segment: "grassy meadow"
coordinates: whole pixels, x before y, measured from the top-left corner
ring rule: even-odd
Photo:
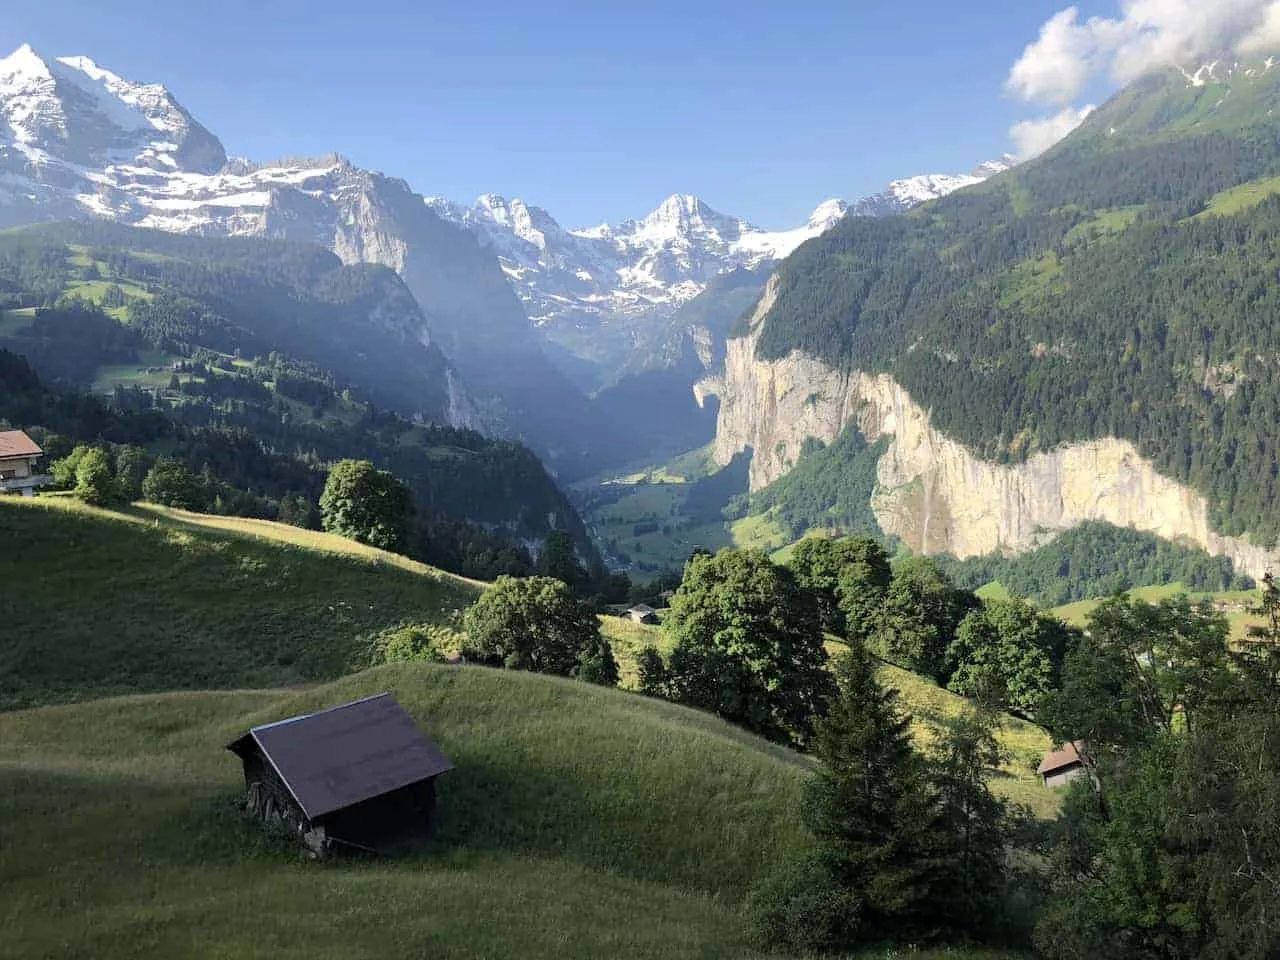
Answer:
[[[0,714],[0,843],[3,847],[0,957],[329,957],[452,956],[462,957],[744,956],[737,905],[753,877],[803,841],[792,815],[804,773],[804,761],[708,717],[640,697],[529,674],[415,664],[388,666],[303,692],[184,693],[129,697]],[[222,746],[248,726],[386,689],[390,689],[458,765],[442,784],[442,826],[433,848],[402,860],[313,864],[262,840],[257,826],[239,814],[240,765]]]
[[[741,913],[744,895],[772,866],[803,851],[806,839],[796,813],[810,761],[699,712],[626,692],[532,674],[432,664],[376,664],[379,636],[411,622],[447,631],[484,586],[340,538],[272,523],[140,506],[108,513],[62,497],[0,500],[0,583],[0,613],[7,625],[0,655],[0,958],[249,957],[296,958],[477,957],[754,958]],[[430,846],[399,859],[309,862],[290,845],[270,841],[240,810],[241,770],[223,746],[250,726],[385,690],[391,690],[457,765],[441,784],[441,828]],[[964,701],[888,666],[882,678],[897,686],[923,740]],[[630,684],[638,650],[665,642],[660,629],[608,616],[601,621]],[[1000,954],[958,950],[916,953],[897,948],[863,956],[998,960]],[[1014,797],[1021,781],[1002,775],[996,787]],[[1030,734],[1009,725],[1002,734],[1007,746]]]
[[[410,563],[364,547],[343,553],[313,550],[303,543],[320,539],[346,549],[341,538],[269,525],[280,535],[299,538],[298,545],[238,533],[255,531],[256,523],[150,509],[121,514],[89,509],[66,498],[41,497],[28,502],[6,497],[0,504],[0,582],[20,588],[0,590],[0,617],[6,625],[6,642],[0,645],[0,708],[160,690],[280,686],[331,679],[371,664],[373,643],[381,633],[409,624],[448,626],[478,593],[478,585]]]
[[[1128,591],[1128,595],[1153,604],[1185,592],[1193,602],[1205,600],[1213,604],[1223,604],[1233,609],[1226,613],[1232,642],[1246,639],[1250,627],[1264,625],[1264,619],[1248,609],[1257,605],[1259,598],[1258,590],[1206,592],[1188,591],[1182,582],[1157,586],[1141,587]],[[1055,607],[1051,612],[1069,624],[1078,627],[1085,627],[1089,614],[1101,603],[1103,599],[1092,599]]]

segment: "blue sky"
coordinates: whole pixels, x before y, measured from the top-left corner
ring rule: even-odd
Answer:
[[[7,9],[0,23],[0,48],[28,42],[46,56],[84,54],[130,79],[162,82],[236,154],[258,159],[338,150],[360,164],[406,178],[418,191],[466,201],[487,190],[539,204],[569,227],[642,215],[672,192],[695,192],[716,208],[770,227],[795,226],[824,198],[872,193],[893,177],[922,172],[961,172],[1009,148],[1010,125],[1038,112],[1004,92],[1010,68],[1064,0],[988,0],[978,5],[929,0],[826,0],[779,3],[647,0],[642,3],[491,0],[461,3],[261,0],[257,3],[41,0]]]

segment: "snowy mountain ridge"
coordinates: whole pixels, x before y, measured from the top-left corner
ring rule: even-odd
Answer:
[[[494,251],[532,320],[553,341],[580,358],[611,368],[647,341],[680,306],[701,294],[713,278],[741,269],[756,270],[789,255],[804,242],[825,232],[848,215],[886,217],[980,182],[1013,166],[1011,157],[985,163],[968,175],[926,175],[895,180],[883,192],[851,202],[827,199],[798,227],[773,232],[715,210],[695,195],[676,193],[642,218],[578,229],[565,229],[548,211],[523,201],[486,193],[468,207],[436,196],[425,201],[441,217],[468,229]]]
[[[0,227],[40,221],[95,217],[166,231],[215,235],[265,236],[319,243],[349,262],[379,263],[401,272],[433,324],[431,339],[452,356],[491,350],[547,352],[582,386],[593,389],[646,353],[674,313],[721,275],[767,267],[850,214],[877,216],[895,213],[988,177],[1006,165],[998,161],[967,176],[925,176],[896,181],[880,194],[850,203],[833,199],[819,205],[803,225],[773,232],[713,209],[694,194],[674,193],[644,217],[582,229],[566,229],[542,207],[488,193],[469,206],[417,195],[404,181],[356,167],[337,154],[260,163],[228,158],[222,145],[160,84],[134,83],[84,57],[47,58],[25,45],[0,61]],[[459,272],[441,272],[444,260],[457,253],[486,295],[461,295]],[[465,375],[490,368],[477,357]]]

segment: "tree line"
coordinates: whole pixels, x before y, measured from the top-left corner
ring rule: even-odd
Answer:
[[[1098,606],[1080,632],[1018,600],[983,602],[955,586],[936,563],[915,557],[892,563],[874,539],[807,540],[785,568],[756,551],[693,555],[663,621],[664,647],[642,650],[638,664],[640,691],[702,709],[812,756],[817,765],[798,815],[812,838],[805,853],[763,878],[748,902],[747,919],[762,946],[803,953],[852,951],[878,943],[972,942],[1029,949],[1051,958],[1269,958],[1280,948],[1275,879],[1280,873],[1280,763],[1272,746],[1280,727],[1280,588],[1268,577],[1262,598],[1269,622],[1240,647],[1229,645],[1227,620],[1211,608],[1177,596],[1154,605],[1118,595]],[[575,676],[600,648],[594,616],[581,608],[574,623],[546,580],[517,589],[512,580],[482,600],[467,627],[486,639],[477,655],[483,663]],[[997,737],[1000,708],[1036,718],[1058,743],[1075,743],[1086,773],[1070,786],[1060,818],[1045,824],[992,793],[990,783],[1007,757]],[[878,680],[878,665],[887,658],[970,697],[975,707],[948,724],[923,748],[911,735],[911,719]],[[844,641],[833,655],[825,649],[834,634]]]

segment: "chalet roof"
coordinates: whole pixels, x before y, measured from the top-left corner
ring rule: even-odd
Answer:
[[[418,729],[413,720],[388,692],[313,713],[254,727],[227,748],[241,756],[252,753],[255,744],[284,782],[310,820],[451,770],[454,766]]]
[[[39,456],[43,454],[43,450],[22,430],[0,431],[0,458]]]
[[[1043,775],[1050,774],[1063,769],[1079,765],[1082,763],[1078,748],[1083,744],[1079,741],[1064,744],[1061,748],[1050,752],[1045,755],[1037,769],[1037,774]]]
[[[646,604],[641,603],[628,609],[627,613],[631,613],[643,615],[650,615],[656,613],[655,609]]]

